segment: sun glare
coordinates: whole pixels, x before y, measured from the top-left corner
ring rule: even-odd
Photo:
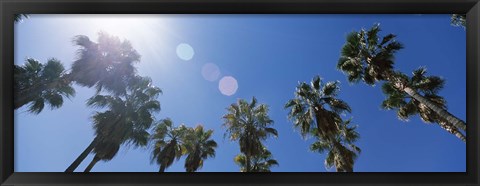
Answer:
[[[111,35],[116,36],[123,40],[124,39],[130,41],[132,45],[142,56],[142,65],[150,67],[146,70],[158,68],[159,62],[151,59],[164,59],[167,51],[164,49],[172,47],[171,38],[179,37],[169,28],[173,25],[168,24],[167,17],[159,15],[96,15],[89,19],[86,25],[91,31],[96,33],[101,32],[105,32]],[[164,65],[167,63],[161,63]]]
[[[153,29],[160,25],[161,19],[150,16],[133,16],[109,15],[107,16],[101,16],[91,19],[91,24],[95,29],[99,31],[103,31],[113,35],[117,35],[123,37],[130,37],[135,36],[133,37],[144,36],[151,36],[152,29]]]

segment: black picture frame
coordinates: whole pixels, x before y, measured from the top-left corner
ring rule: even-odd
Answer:
[[[0,82],[0,118],[1,122],[0,133],[0,183],[5,186],[16,185],[350,185],[354,184],[363,185],[381,184],[386,185],[479,185],[479,168],[478,164],[479,154],[479,132],[478,128],[480,81],[479,67],[480,57],[480,4],[478,0],[240,0],[118,0],[114,1],[105,0],[0,0],[1,23]],[[467,14],[467,70],[467,131],[467,165],[466,173],[193,173],[167,173],[163,174],[153,173],[15,173],[14,168],[13,83],[14,40],[13,15],[18,13],[37,14],[146,14],[154,13],[171,14],[318,14],[334,13],[339,14],[431,14],[450,13]]]

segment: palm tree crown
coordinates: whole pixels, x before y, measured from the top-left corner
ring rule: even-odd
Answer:
[[[185,162],[185,168],[187,172],[194,172],[203,166],[203,161],[210,157],[215,157],[215,148],[217,147],[217,143],[214,140],[210,139],[212,134],[213,134],[213,130],[209,130],[205,131],[202,125],[199,125],[194,128],[189,128],[189,131],[185,137],[185,145],[187,156]]]
[[[225,136],[229,136],[230,140],[235,141],[239,140],[240,150],[246,156],[247,164],[250,163],[249,159],[253,156],[261,153],[263,149],[262,141],[266,140],[270,136],[277,136],[278,134],[277,130],[271,127],[274,121],[267,115],[269,110],[267,105],[263,104],[258,105],[255,96],[249,104],[245,99],[240,99],[235,103],[230,105],[227,109],[228,113],[223,116],[224,121],[223,125],[226,129]],[[250,173],[249,164],[246,171]]]
[[[315,76],[309,86],[307,83],[303,82],[298,85],[295,92],[295,97],[286,103],[285,108],[291,108],[288,116],[293,122],[295,127],[299,128],[303,137],[310,133],[311,130],[316,127],[322,138],[327,139],[334,135],[338,132],[341,122],[340,114],[344,113],[351,112],[351,109],[347,103],[342,100],[337,98],[339,90],[338,81],[334,82],[328,82],[324,84],[319,76]]]
[[[310,145],[310,150],[316,152],[323,153],[327,151],[327,156],[325,160],[325,164],[326,168],[336,167],[337,172],[353,172],[354,162],[361,151],[361,149],[352,143],[357,141],[360,135],[355,131],[357,126],[349,126],[351,120],[348,120],[342,123],[340,132],[335,135],[333,143],[325,140],[316,134],[318,134],[317,129],[312,130],[312,135],[315,136],[317,141]]]
[[[188,132],[188,128],[184,125],[180,125],[179,127],[174,127],[171,119],[167,118],[167,119],[162,120],[158,123],[152,136],[152,138],[154,141],[154,147],[152,155],[152,160],[159,164],[160,168],[159,172],[164,172],[166,168],[172,165],[174,161],[180,159],[180,157],[186,153],[185,142],[184,143],[185,136]]]
[[[361,80],[367,84],[372,85],[378,81],[387,80],[390,78],[388,74],[392,72],[394,65],[394,54],[404,47],[403,45],[395,40],[396,35],[390,34],[386,35],[380,40],[377,34],[381,31],[378,23],[369,30],[362,29],[362,30],[358,32],[354,31],[347,35],[346,43],[341,50],[341,55],[337,65],[337,68],[346,73],[347,77],[350,82],[357,82]]]
[[[14,65],[14,86],[15,98],[14,100],[15,110],[27,104],[31,103],[29,107],[29,111],[36,114],[40,113],[43,109],[46,103],[48,103],[52,109],[61,107],[63,104],[63,98],[69,98],[75,95],[75,90],[72,88],[71,83],[55,83],[65,75],[65,69],[62,63],[58,60],[53,58],[48,60],[48,61],[45,65],[34,59],[29,58],[23,66]],[[47,84],[51,86],[45,88],[41,88]]]
[[[133,49],[130,42],[126,40],[122,41],[117,37],[108,34],[100,31],[97,43],[91,41],[87,36],[81,35],[74,37],[74,43],[80,47],[77,60],[72,65],[72,70],[69,78],[82,86],[90,87],[95,86],[99,93],[103,88],[115,95],[127,94],[125,92],[127,84],[129,78],[133,77],[136,72],[134,64],[140,61],[140,56],[135,49]]]

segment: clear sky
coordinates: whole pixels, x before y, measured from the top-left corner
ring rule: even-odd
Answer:
[[[340,98],[349,103],[352,109],[353,123],[359,126],[357,131],[362,135],[356,144],[363,150],[354,166],[355,172],[464,172],[466,168],[466,145],[458,139],[435,124],[425,124],[416,115],[408,122],[398,120],[395,111],[381,110],[380,105],[384,98],[380,86],[370,87],[364,84],[350,84],[343,73],[335,68],[347,33],[364,28],[369,28],[375,23],[381,23],[381,36],[393,32],[406,47],[396,55],[396,69],[409,74],[420,66],[426,66],[430,75],[437,75],[446,79],[446,86],[439,94],[447,100],[449,112],[466,121],[466,35],[464,29],[450,26],[450,15],[152,15],[135,16],[81,15],[33,15],[15,26],[15,64],[23,64],[28,56],[44,63],[50,58],[54,57],[62,61],[68,70],[76,57],[77,47],[71,42],[75,35],[85,35],[96,41],[98,31],[103,31],[130,41],[135,49],[142,55],[141,62],[137,64],[138,74],[151,77],[154,85],[160,87],[164,93],[158,98],[163,109],[156,116],[157,120],[170,117],[176,125],[183,123],[190,127],[202,123],[206,128],[214,130],[213,139],[217,141],[216,157],[205,161],[201,171],[216,172],[238,172],[239,168],[232,159],[239,153],[238,143],[223,138],[225,129],[220,126],[227,107],[241,98],[249,100],[254,96],[262,103],[270,105],[270,113],[280,137],[267,140],[266,145],[280,165],[271,169],[275,172],[329,172],[324,166],[325,155],[308,151],[312,140],[304,140],[286,117],[288,112],[283,107],[287,100],[293,98],[295,88],[299,81],[309,81],[316,75],[320,75],[324,81],[340,80],[341,84]],[[91,116],[96,110],[86,106],[85,101],[94,94],[94,90],[74,85],[78,94],[70,100],[65,100],[63,107],[52,111],[48,107],[38,115],[28,113],[24,107],[15,112],[15,172],[63,172],[90,143],[93,139]],[[159,165],[150,162],[151,149],[123,147],[112,161],[96,163],[92,171],[105,172],[157,172]],[[185,172],[183,158],[165,171]],[[76,171],[83,171],[94,156],[89,155]],[[236,80],[238,87],[231,86]]]

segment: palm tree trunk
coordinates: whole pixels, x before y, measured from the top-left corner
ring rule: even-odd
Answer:
[[[466,137],[460,132],[459,132],[457,128],[452,125],[448,123],[443,121],[439,121],[438,123],[440,126],[440,127],[444,129],[450,133],[454,135],[458,138],[464,142],[466,142]]]
[[[425,105],[432,110],[442,118],[453,125],[454,126],[465,131],[466,131],[466,126],[465,122],[456,117],[447,111],[439,107],[429,100],[419,94],[414,90],[409,87],[405,87],[403,90],[409,95],[416,100]]]
[[[246,172],[250,172],[251,171],[250,168],[251,165],[250,160],[250,155],[246,155]]]
[[[77,158],[65,171],[66,172],[73,172],[81,163],[88,155],[93,149],[94,147],[97,143],[97,138],[95,138],[90,144]]]
[[[342,145],[340,143],[336,142],[336,139],[331,135],[334,135],[330,133],[326,133],[326,131],[323,131],[321,130],[322,128],[320,123],[324,123],[327,124],[328,122],[323,116],[320,112],[320,110],[319,108],[316,112],[316,117],[315,115],[317,127],[319,134],[319,136],[324,137],[324,136],[328,139],[323,139],[325,140],[332,144],[335,151],[339,154],[340,159],[345,165],[347,162],[343,156],[342,155],[338,147],[338,145]],[[339,171],[338,167],[336,166],[337,173]],[[329,129],[332,128],[331,126]],[[321,121],[322,120],[324,121]]]
[[[342,164],[337,161],[337,160],[333,160],[336,161],[334,163],[336,170],[336,172],[344,172],[342,166],[340,165]]]
[[[337,173],[338,172],[353,172],[353,167],[350,166],[345,163],[347,162],[343,162],[344,160],[345,159],[341,157],[341,155],[339,156],[340,158],[339,162],[336,162],[335,164]]]
[[[85,172],[90,172],[90,171],[94,166],[94,165],[101,159],[96,156],[95,155],[91,162],[86,168],[84,171]]]
[[[348,165],[348,161],[345,159],[344,155],[340,149],[339,146],[343,145],[338,142],[334,141],[335,140],[332,136],[329,140],[333,143],[333,150],[337,152],[335,153],[338,153],[338,156],[340,160],[341,161],[343,166],[340,166],[340,167],[336,165],[337,171],[338,172],[339,170],[343,172],[353,172],[353,167],[352,170],[348,170],[344,167]]]
[[[160,172],[165,172],[165,166],[163,165],[161,165],[159,171]]]
[[[249,140],[246,140],[246,143],[247,149],[245,153],[246,159],[246,172],[250,172],[251,168],[250,165],[251,167],[250,158],[252,157],[250,157],[252,153],[251,148],[252,148]],[[247,126],[246,137],[248,139],[250,139],[250,131],[248,127]]]
[[[344,167],[345,172],[353,172],[353,164],[345,164]]]
[[[466,123],[447,111],[443,109],[421,95],[419,94],[413,89],[407,86],[406,85],[401,79],[396,77],[391,71],[386,71],[384,75],[385,75],[387,80],[393,84],[396,88],[406,93],[414,99],[418,101],[426,106],[432,110],[437,114],[440,115],[438,116],[454,126],[464,131],[466,131]]]

